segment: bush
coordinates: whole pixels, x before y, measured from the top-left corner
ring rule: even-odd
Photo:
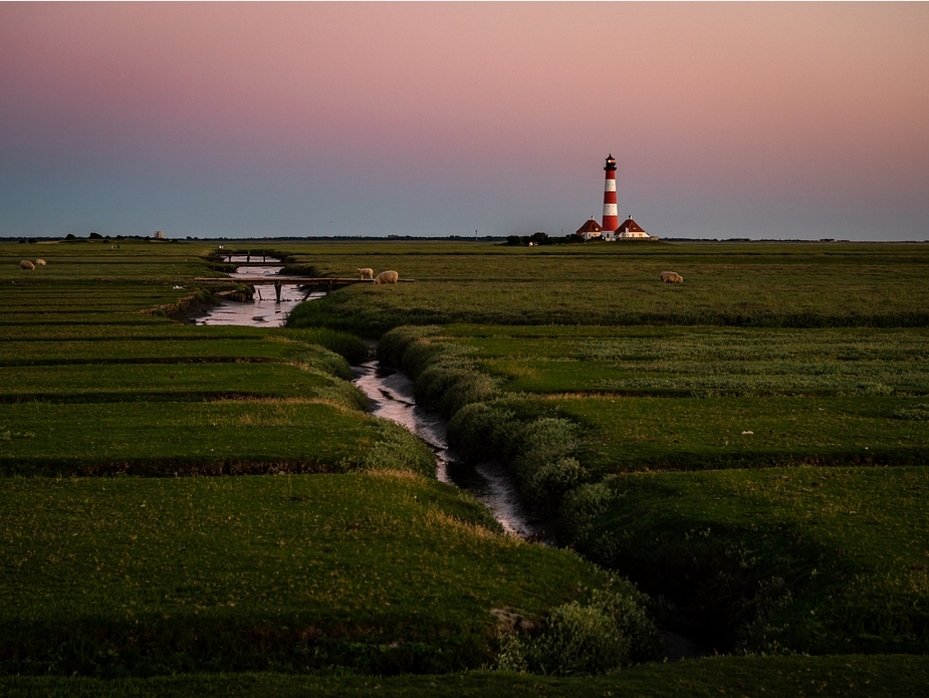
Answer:
[[[524,637],[513,635],[502,637],[496,664],[501,670],[565,676],[611,673],[634,662],[653,658],[660,649],[660,641],[656,627],[646,612],[647,596],[638,592],[630,585],[614,581],[614,588],[593,591],[590,603],[584,604],[574,601],[552,609],[541,632],[534,636]]]
[[[528,489],[537,510],[553,515],[556,514],[562,500],[566,494],[579,486],[587,476],[587,472],[575,457],[565,457],[557,460],[545,462],[537,469],[528,476]]]
[[[589,539],[594,530],[597,519],[606,513],[612,502],[617,496],[608,484],[601,482],[582,485],[568,494],[565,498],[560,512],[562,535],[570,545],[579,544],[583,546],[592,543]]]
[[[447,424],[447,436],[449,447],[467,462],[472,463],[496,459],[506,459],[513,446],[513,436],[519,427],[515,413],[510,410],[481,403],[473,403],[461,408]]]
[[[513,471],[527,504],[536,516],[551,517],[556,514],[565,495],[581,484],[586,474],[575,457],[581,444],[580,430],[578,425],[566,419],[553,417],[542,417],[531,422],[523,428],[514,451],[516,455],[512,463]]]

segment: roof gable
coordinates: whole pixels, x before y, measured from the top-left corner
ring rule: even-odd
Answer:
[[[636,232],[645,233],[644,229],[642,229],[631,217],[626,220],[617,228],[615,232],[619,233],[628,232]]]
[[[603,231],[602,227],[592,218],[589,220],[576,231],[576,234],[591,233],[597,232],[598,233]]]

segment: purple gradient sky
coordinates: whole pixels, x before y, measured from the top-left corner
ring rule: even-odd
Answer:
[[[631,213],[646,230],[661,237],[844,238],[860,240],[929,239],[929,3],[722,3],[232,4],[0,3],[0,236],[142,234],[163,229],[168,237],[311,235],[496,235],[571,232],[602,209],[603,161],[608,152],[616,157],[620,217]]]

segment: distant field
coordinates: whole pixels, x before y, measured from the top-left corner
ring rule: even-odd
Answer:
[[[515,325],[713,325],[763,327],[929,327],[929,290],[923,282],[929,262],[929,245],[744,244],[740,245],[614,244],[515,248],[473,243],[399,243],[394,247],[373,244],[352,256],[333,244],[295,248],[299,260],[338,274],[350,273],[356,267],[396,268],[402,276],[418,282],[390,287],[352,287],[331,295],[319,303],[305,304],[292,314],[291,326],[329,326],[377,336],[396,326],[459,323]],[[660,283],[659,272],[670,269],[680,272],[686,280],[682,285]]]

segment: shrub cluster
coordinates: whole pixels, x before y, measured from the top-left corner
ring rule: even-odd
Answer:
[[[584,482],[589,475],[577,458],[584,440],[578,424],[564,418],[547,416],[532,418],[521,417],[496,401],[499,396],[494,379],[478,370],[464,348],[453,344],[429,341],[439,331],[432,327],[400,327],[386,334],[379,343],[378,355],[383,362],[401,369],[413,378],[416,398],[425,407],[439,411],[450,420],[447,431],[449,446],[469,463],[492,459],[501,461],[510,468],[525,503],[534,515],[545,519],[556,516],[563,497]]]
[[[555,607],[549,613],[540,631],[533,634],[501,634],[497,665],[500,670],[562,676],[588,675],[610,673],[636,662],[654,658],[662,646],[656,627],[646,612],[648,597],[635,590],[629,583],[614,580],[609,588],[594,591],[589,602],[585,604],[575,601]]]
[[[433,343],[427,338],[435,332],[435,328],[420,328],[402,327],[387,333],[378,346],[378,354],[382,362],[402,369],[413,379],[416,400],[426,408],[438,411],[449,419],[466,405],[491,399],[497,394],[494,379],[475,369],[474,362],[464,352],[463,348],[448,344]]]

